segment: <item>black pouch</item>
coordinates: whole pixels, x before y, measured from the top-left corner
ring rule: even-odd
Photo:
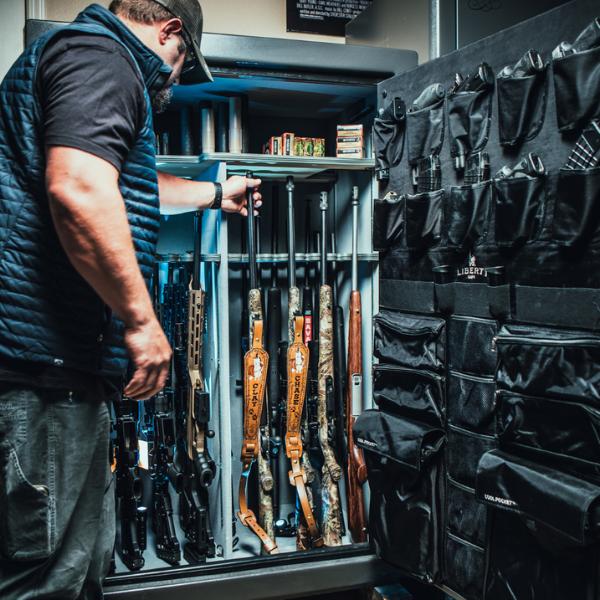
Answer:
[[[579,170],[561,169],[559,173],[554,211],[553,230],[553,240],[567,246],[573,246],[596,242],[600,240],[600,167],[590,168],[591,169]]]
[[[488,230],[490,211],[492,203],[492,187],[491,180],[477,184],[451,187],[450,200],[445,218],[449,246],[463,250],[482,244],[486,238]]]
[[[548,97],[548,65],[543,70],[533,75],[522,77],[497,78],[498,118],[499,139],[502,146],[512,146],[534,139],[540,132],[544,124]]]
[[[447,531],[446,536],[444,562],[445,566],[444,571],[444,584],[463,598],[470,600],[481,600],[483,594],[485,567],[485,554],[484,549],[469,542]]]
[[[571,472],[578,472],[598,479],[600,471],[600,411],[581,403],[537,398],[501,391],[498,395],[498,438],[500,442],[527,452],[541,462],[555,466]]]
[[[581,333],[550,329],[515,325],[504,325],[496,339],[498,361],[497,386],[502,389],[537,397],[546,397],[584,402],[600,410],[600,336],[595,336],[589,332]]]
[[[449,323],[449,352],[448,363],[451,370],[481,377],[492,377],[496,374],[497,357],[494,348],[494,339],[498,332],[498,325],[497,321],[469,317],[453,316]]]
[[[404,209],[404,196],[394,196],[393,198],[387,199],[376,199],[374,203],[373,226],[373,248],[377,251],[384,251],[401,245],[405,226]]]
[[[448,422],[474,432],[491,435],[495,434],[495,380],[491,377],[477,377],[452,371],[449,378],[448,393]]]
[[[554,60],[552,64],[556,101],[557,118],[559,131],[571,130],[583,127],[596,118],[600,117],[600,46],[589,50],[573,54]]]
[[[382,113],[380,118],[375,118],[373,127],[374,139],[374,147],[376,162],[376,172],[379,180],[389,179],[390,169],[397,167],[400,163],[403,155],[406,123],[404,102],[399,98],[394,98],[385,108]]]
[[[443,426],[445,413],[445,406],[443,385],[444,377],[431,371],[410,369],[391,365],[382,364],[374,366],[373,375],[373,400],[381,409],[431,424],[437,427]]]
[[[495,240],[498,245],[505,246],[514,246],[530,242],[536,241],[542,231],[545,217],[546,195],[548,178],[546,174],[542,177],[494,179],[495,193]]]
[[[451,156],[455,157],[463,153],[461,149],[469,153],[481,151],[487,143],[490,131],[492,111],[492,87],[476,92],[461,92],[447,96],[449,130],[451,138]]]
[[[597,529],[597,523],[590,522],[600,499],[600,487],[557,470],[496,450],[483,456],[478,469],[476,491],[477,499],[493,508],[485,598],[489,600],[505,600],[517,598],[521,600],[563,600],[567,598],[582,600],[594,600],[597,596],[596,582],[598,563],[597,542],[591,532]]]
[[[408,152],[408,160],[410,165],[415,165],[422,159],[431,155],[439,155],[442,148],[444,136],[444,101],[443,99],[433,105],[413,112],[407,112],[406,116],[407,122]]]
[[[497,447],[495,437],[486,435],[473,433],[453,425],[448,424],[448,440],[446,452],[447,458],[447,467],[448,475],[455,481],[461,484],[474,489],[477,471],[477,466],[482,456],[487,452]]]
[[[410,368],[427,369],[439,372],[443,370],[445,365],[445,321],[439,318],[410,315],[391,311],[383,310],[373,318],[374,330],[374,356],[384,363],[391,363]]]
[[[470,488],[456,482],[449,478],[446,487],[446,528],[451,534],[483,549],[485,545],[487,507],[476,501],[474,488]]]
[[[440,526],[439,453],[445,438],[444,430],[376,410],[367,410],[356,420],[353,431],[356,444],[364,450],[371,493],[369,513],[369,523],[370,543],[380,558],[420,579],[430,583],[439,581]]]
[[[433,247],[438,245],[441,239],[442,232],[444,197],[444,190],[404,196],[406,211],[406,244],[409,249],[419,250]]]

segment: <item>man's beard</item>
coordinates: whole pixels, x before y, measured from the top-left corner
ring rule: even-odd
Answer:
[[[151,101],[151,105],[153,114],[157,114],[161,113],[165,111],[172,97],[173,93],[172,86],[168,85],[169,86],[165,86],[159,90]]]

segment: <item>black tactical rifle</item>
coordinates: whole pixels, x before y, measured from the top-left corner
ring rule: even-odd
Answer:
[[[205,328],[205,308],[206,297],[200,283],[201,226],[202,212],[197,212],[194,219],[195,231],[193,273],[188,292],[187,362],[188,388],[186,423],[186,435],[185,486],[180,498],[180,523],[189,542],[184,545],[184,555],[188,562],[198,564],[206,561],[206,557],[215,557],[215,544],[210,521],[208,490],[216,473],[216,466],[210,455],[207,445],[207,439],[214,437],[214,432],[208,428],[210,417],[210,398],[205,390],[202,366],[202,338]]]
[[[137,403],[131,399],[123,398],[120,403],[113,403],[116,417],[116,471],[117,475],[116,494],[120,501],[121,535],[121,557],[124,564],[131,570],[140,570],[144,565],[143,552],[146,548],[147,534],[147,508],[139,506],[142,493],[142,484],[137,466],[139,461],[137,424],[138,420],[137,409]]]

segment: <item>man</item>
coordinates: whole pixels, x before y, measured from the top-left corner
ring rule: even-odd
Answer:
[[[198,83],[212,79],[199,49],[203,19],[198,0],[114,0],[108,10],[92,4],[70,25],[42,36],[23,52],[0,86],[0,597],[4,600],[102,598],[101,583],[107,572],[114,543],[114,491],[108,461],[110,418],[108,400],[119,394],[128,359],[133,363],[133,376],[123,392],[137,400],[152,396],[163,387],[172,351],[154,314],[148,293],[159,221],[159,199],[162,212],[216,208],[245,215],[246,186],[256,189],[261,181],[234,177],[219,185],[186,181],[155,171],[151,107],[162,109],[169,98],[169,89],[182,75]]]

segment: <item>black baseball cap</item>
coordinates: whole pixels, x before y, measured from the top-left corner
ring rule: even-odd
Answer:
[[[182,72],[180,79],[181,85],[189,85],[214,81],[205,60],[200,51],[200,46],[202,34],[203,20],[202,10],[198,0],[153,0],[161,5],[175,17],[182,21],[183,29],[188,38],[186,44],[194,59],[196,64],[189,70]]]

